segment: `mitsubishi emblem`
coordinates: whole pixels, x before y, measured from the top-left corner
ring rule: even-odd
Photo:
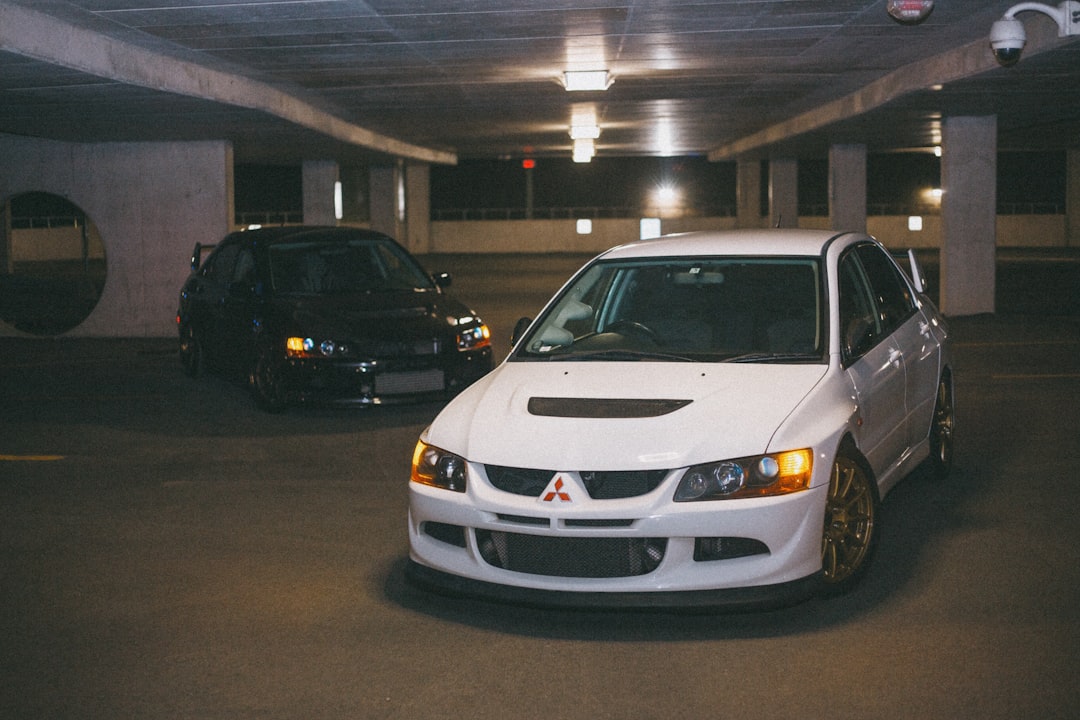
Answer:
[[[570,503],[574,502],[570,494],[570,487],[564,480],[563,474],[559,472],[540,495],[540,501],[549,503],[551,502]]]

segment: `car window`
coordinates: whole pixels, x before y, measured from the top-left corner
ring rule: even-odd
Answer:
[[[387,243],[381,243],[374,246],[375,260],[380,268],[386,287],[395,289],[432,288],[431,278],[407,256],[394,245]]]
[[[273,244],[268,252],[271,284],[274,291],[316,294],[367,293],[398,290],[429,289],[433,287],[431,279],[394,244],[357,238],[346,242],[310,240]]]
[[[204,276],[216,283],[226,285],[232,281],[233,275],[240,249],[239,243],[228,243],[221,246],[207,258],[202,271]]]
[[[233,282],[245,284],[254,284],[256,277],[256,269],[254,256],[251,248],[244,248],[239,252],[238,257],[232,277]]]
[[[890,333],[902,324],[915,309],[915,303],[908,285],[901,276],[901,272],[888,255],[877,245],[862,244],[855,251],[863,267],[876,304],[884,333]]]
[[[824,341],[821,282],[817,258],[712,258],[708,257],[597,262],[577,277],[535,325],[535,330],[519,344],[519,359],[576,358],[614,353],[639,352],[642,359],[681,359],[714,361],[734,359],[776,361],[782,356],[793,361],[817,361],[823,353]]]
[[[853,252],[847,252],[840,260],[838,268],[839,276],[839,314],[842,352],[845,360],[857,357],[872,347],[883,334],[879,315],[875,306],[873,294],[862,266]]]

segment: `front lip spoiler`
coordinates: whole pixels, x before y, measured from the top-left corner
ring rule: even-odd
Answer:
[[[503,585],[457,576],[428,567],[409,559],[405,569],[405,578],[420,589],[463,598],[486,600],[541,608],[655,610],[688,609],[735,612],[742,611],[768,611],[792,606],[804,602],[817,594],[823,584],[821,571],[806,577],[785,583],[732,589],[614,593],[610,592],[578,592],[545,590]]]

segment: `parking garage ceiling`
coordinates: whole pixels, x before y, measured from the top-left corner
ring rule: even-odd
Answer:
[[[1001,69],[988,49],[989,28],[1014,2],[938,0],[926,21],[908,26],[888,17],[885,0],[678,1],[558,0],[0,0],[0,132],[78,142],[230,139],[240,162],[283,162],[328,157],[344,161],[403,157],[445,164],[468,158],[570,156],[573,118],[590,115],[600,129],[597,156],[705,155],[714,160],[777,156],[821,156],[831,143],[865,143],[872,152],[929,148],[940,140],[941,120],[948,116],[997,114],[1002,149],[1076,148],[1080,132],[1080,37],[1058,38],[1055,22],[1039,12],[1022,13],[1029,41],[1019,65]],[[561,83],[564,71],[607,70],[612,84],[604,91],[568,92]]]

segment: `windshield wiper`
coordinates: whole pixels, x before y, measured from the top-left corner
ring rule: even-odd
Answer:
[[[651,351],[643,351],[624,349],[605,349],[598,350],[571,352],[548,356],[547,359],[553,361],[576,360],[625,360],[629,361],[648,360],[659,360],[683,362],[698,362],[691,358],[674,354]]]
[[[819,356],[813,353],[769,352],[752,352],[725,358],[724,362],[742,363],[747,362],[778,362],[801,361],[809,361],[820,360]]]

